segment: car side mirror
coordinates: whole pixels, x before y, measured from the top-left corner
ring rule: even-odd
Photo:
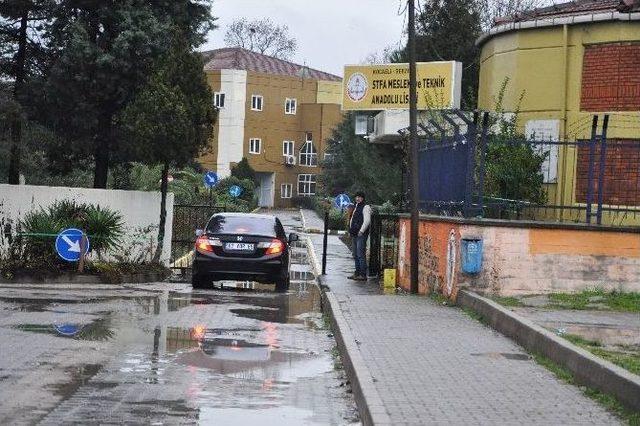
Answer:
[[[199,237],[203,235],[204,234],[204,230],[200,229],[197,229],[195,232],[196,237]]]
[[[298,234],[294,233],[290,233],[288,239],[289,243],[291,243],[299,241],[300,238],[299,238]]]

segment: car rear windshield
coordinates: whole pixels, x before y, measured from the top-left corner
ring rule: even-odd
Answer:
[[[277,236],[276,229],[276,225],[274,220],[270,218],[231,216],[218,215],[211,218],[207,226],[206,231],[210,234],[234,234],[259,235],[273,237]]]

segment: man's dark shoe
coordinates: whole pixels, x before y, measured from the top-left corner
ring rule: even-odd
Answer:
[[[354,278],[354,280],[359,281],[367,281],[367,277],[365,276],[358,276]]]
[[[358,280],[358,278],[359,276],[355,274],[352,275],[347,277],[347,279],[352,280]]]

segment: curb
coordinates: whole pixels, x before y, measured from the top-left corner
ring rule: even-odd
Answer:
[[[313,270],[316,277],[320,277],[322,272],[321,264],[320,263],[312,241],[310,237],[303,237],[307,247],[307,252],[310,259],[312,263]]]
[[[382,400],[375,386],[373,379],[364,362],[357,344],[345,319],[336,296],[330,292],[324,281],[315,248],[310,237],[306,237],[307,250],[322,294],[322,311],[328,314],[339,352],[348,378],[350,382],[362,424],[367,425],[392,425],[391,420],[383,405]]]
[[[23,285],[83,285],[111,285],[144,284],[162,282],[168,277],[163,274],[157,273],[139,273],[137,274],[123,274],[120,280],[110,280],[103,275],[75,274],[62,274],[58,276],[44,277],[43,278],[25,275],[10,280],[4,279],[0,279],[0,286]]]
[[[362,358],[357,344],[345,319],[336,296],[329,291],[322,290],[322,304],[331,319],[332,328],[348,379],[349,378],[362,423],[366,425],[388,425],[392,423],[375,386],[374,382]],[[321,289],[326,288],[321,277],[319,279]]]
[[[300,215],[302,228],[304,232],[308,232],[307,229],[306,223],[306,219],[302,208],[299,208],[299,213]]]
[[[529,351],[540,354],[571,371],[577,382],[614,396],[631,409],[640,411],[640,376],[631,373],[626,370],[600,358],[526,319],[518,315],[493,301],[466,290],[461,290],[458,294],[457,302],[459,306],[471,309],[486,319],[491,327],[515,341]]]

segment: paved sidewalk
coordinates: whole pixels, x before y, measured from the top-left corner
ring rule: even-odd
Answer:
[[[329,236],[327,274],[322,280],[337,300],[339,312],[349,330],[343,334],[355,340],[348,345],[356,351],[358,375],[374,385],[367,391],[377,405],[373,409],[394,424],[531,424],[544,425],[619,424],[619,420],[583,394],[578,388],[558,380],[552,373],[535,363],[520,347],[504,336],[468,317],[460,309],[442,306],[423,296],[381,295],[375,282],[364,283],[348,281],[345,277],[353,271],[353,262],[350,251],[336,236]],[[311,235],[318,259],[322,252],[322,235]],[[318,219],[312,211],[303,211],[309,228]]]

